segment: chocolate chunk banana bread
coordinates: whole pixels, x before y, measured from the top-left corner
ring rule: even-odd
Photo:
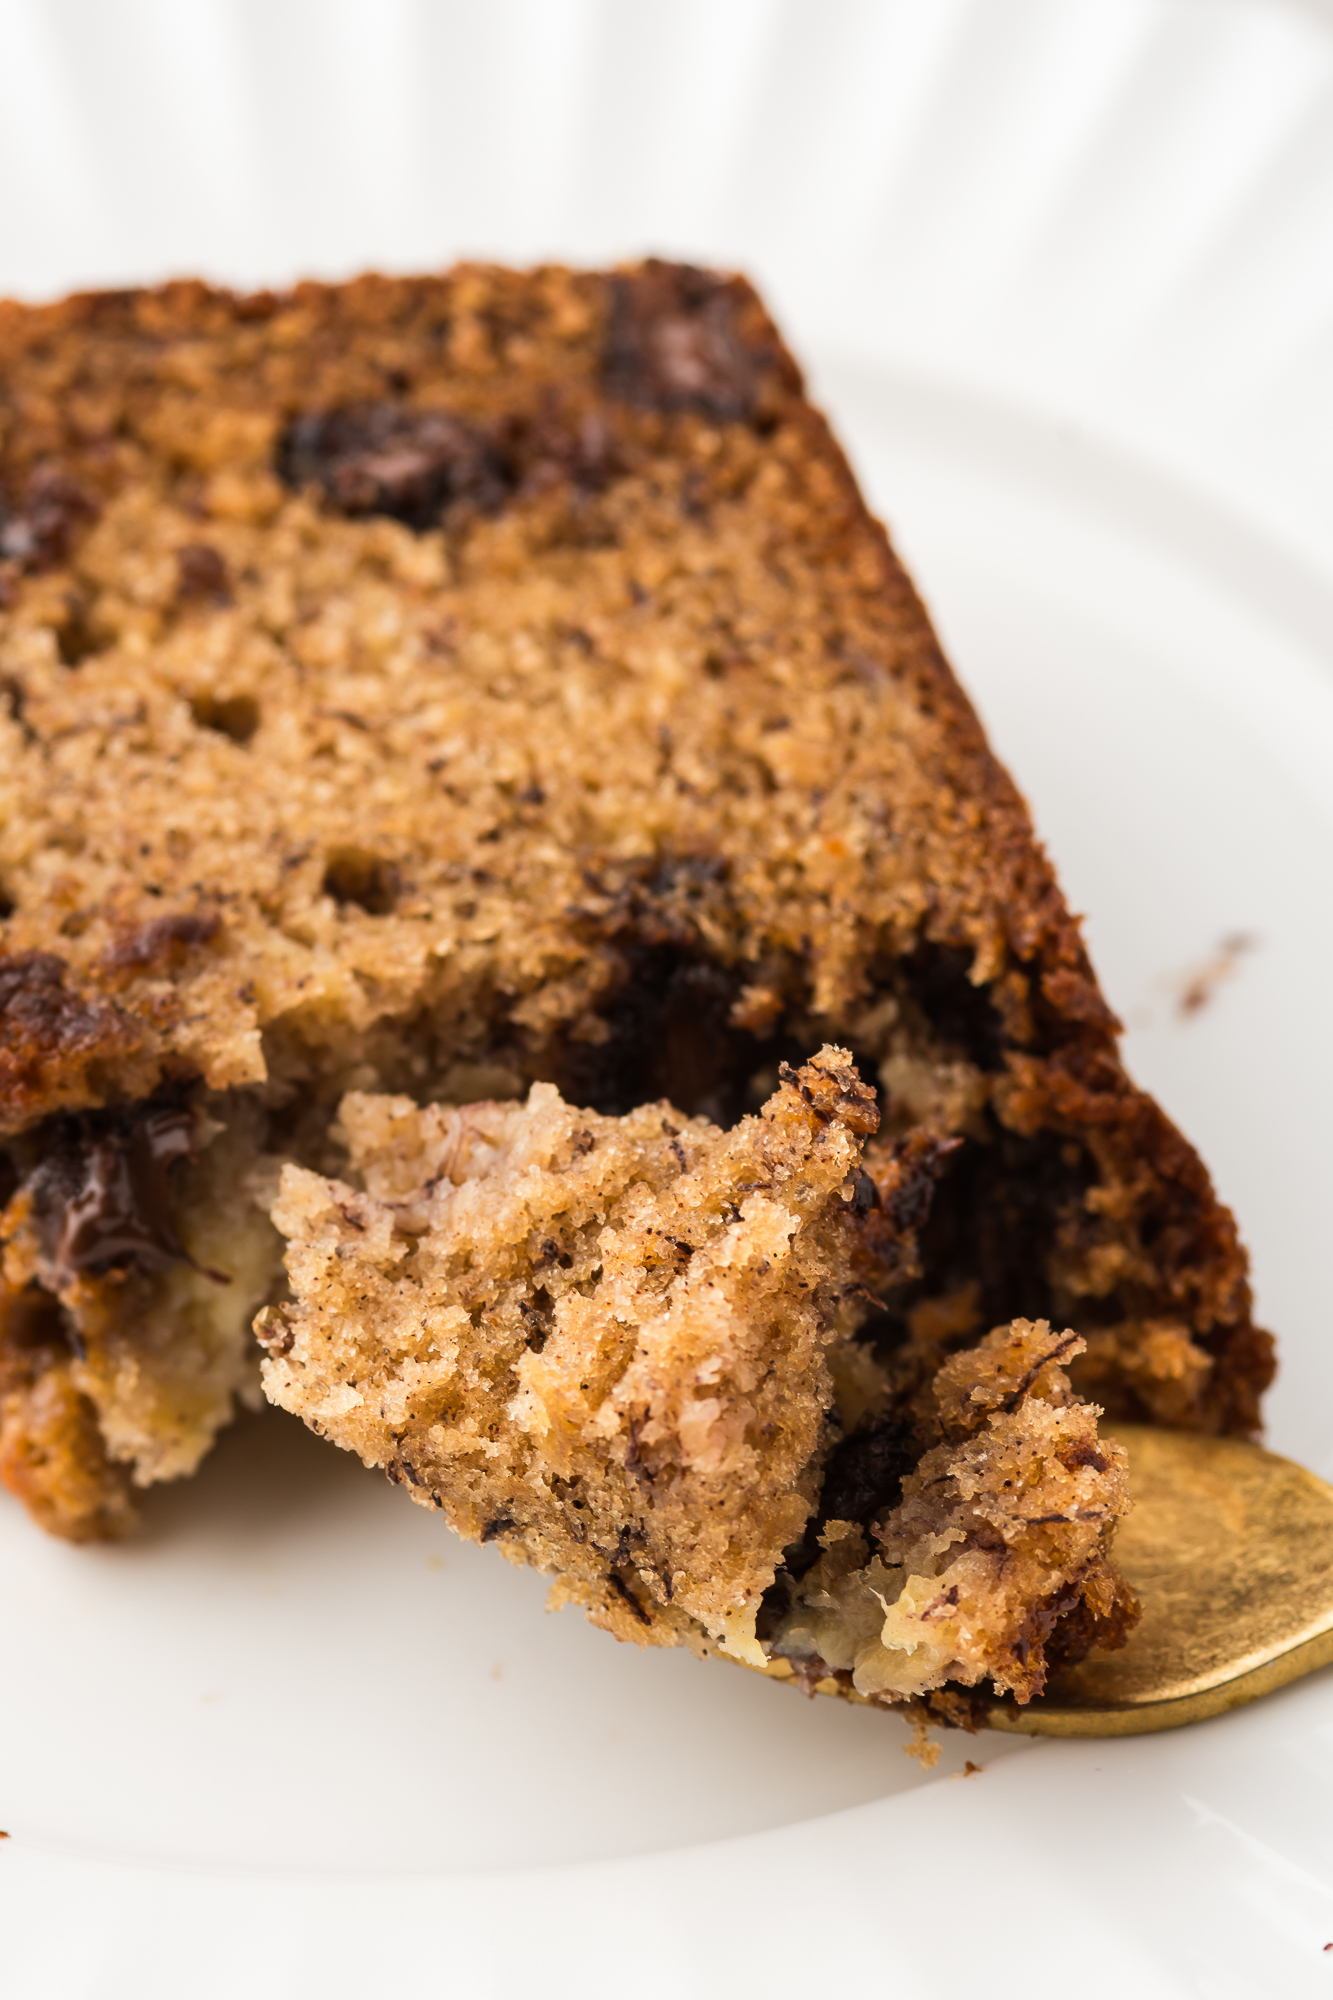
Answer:
[[[260,1309],[273,1391],[324,1409],[309,1343],[326,1309],[306,1235],[327,1198],[379,1212],[390,1181],[426,1220],[415,1259],[479,1177],[424,1195],[408,1167],[457,1118],[507,1187],[511,1152],[568,1118],[590,1137],[579,1222],[556,1259],[479,1236],[477,1278],[423,1286],[423,1312],[470,1314],[462,1423],[499,1411],[473,1462],[339,1418],[347,1442],[443,1498],[461,1525],[558,1565],[599,1616],[636,1631],[724,1629],[669,1520],[644,1556],[653,1416],[632,1413],[609,1334],[586,1392],[606,1450],[564,1472],[563,1516],[501,1497],[521,1460],[519,1403],[563,1348],[575,1290],[598,1325],[611,1308],[598,1231],[643,1241],[635,1187],[675,1210],[702,1171],[721,1189],[747,1148],[786,1147],[807,1208],[786,1259],[728,1303],[717,1339],[801,1382],[769,1445],[748,1435],[769,1392],[731,1385],[760,1483],[731,1502],[765,1520],[741,1557],[746,1620],[793,1658],[816,1596],[851,1603],[867,1563],[896,1564],[918,1530],[922,1456],[944,1451],[959,1521],[982,1491],[962,1465],[1009,1447],[943,1413],[948,1368],[1015,1369],[1041,1321],[1060,1330],[1018,1404],[1091,1458],[1050,1478],[1120,1487],[1074,1390],[1121,1415],[1241,1434],[1255,1429],[1272,1347],[1252,1322],[1244,1253],[1195,1153],[1119,1064],[1115,1027],[1017,791],[991,756],[918,601],[756,295],[742,280],[656,261],[609,273],[483,268],[244,297],[189,283],[0,310],[0,1120],[5,1136],[0,1314],[0,1475],[48,1528],[74,1538],[118,1531],[139,1485],[188,1473],[258,1379]],[[876,1117],[840,1187],[798,1160],[791,1092],[824,1045],[848,1052]],[[625,1295],[669,1321],[762,1195],[738,1180],[678,1269],[645,1262]],[[1112,1611],[1092,1544],[1037,1560],[1066,1631]],[[408,1408],[407,1348],[371,1356],[350,1321],[335,1338]],[[614,1542],[573,1561],[579,1480]],[[379,1156],[380,1129],[401,1131],[402,1164]],[[958,1530],[991,1550],[1001,1528]],[[785,1513],[764,1497],[791,1474]]]

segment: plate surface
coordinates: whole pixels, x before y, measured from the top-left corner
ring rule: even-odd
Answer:
[[[1318,9],[1212,0],[845,0],[820,11],[754,0],[466,6],[187,0],[86,0],[0,0],[0,168],[28,197],[0,220],[0,289],[30,294],[196,268],[243,280],[441,262],[462,251],[600,259],[653,246],[748,265],[768,287],[1056,860],[1126,1034],[1129,1063],[1199,1145],[1252,1244],[1260,1309],[1283,1344],[1269,1442],[1333,1477],[1333,1359],[1324,1253],[1333,1209],[1333,1079],[1326,1025],[1333,967],[1333,40]],[[901,1723],[677,1656],[618,1649],[569,1611],[545,1618],[540,1581],[478,1551],[276,1414],[235,1429],[195,1483],[153,1496],[146,1535],[123,1549],[64,1550],[0,1505],[0,1884],[7,1997],[349,1995],[386,1982],[485,1993],[715,1992],[869,1981],[893,1999],[1030,1993],[1071,1975],[1087,1995],[1305,1995],[1333,1981],[1333,1852],[1325,1807],[1333,1764],[1333,1677],[1179,1736],[1100,1745],[953,1739],[932,1775],[905,1759]]]

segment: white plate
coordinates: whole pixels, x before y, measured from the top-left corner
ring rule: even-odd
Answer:
[[[747,265],[765,282],[925,593],[998,747],[1028,791],[1128,1034],[1130,1062],[1201,1146],[1253,1245],[1261,1311],[1280,1333],[1285,1370],[1269,1405],[1273,1443],[1333,1475],[1333,1350],[1325,1343],[1333,1091],[1326,1024],[1333,963],[1333,38],[1317,8],[1209,0],[841,0],[819,9],[759,0],[441,5],[397,0],[0,0],[0,186],[0,288],[33,293],[194,268],[244,280],[550,251],[592,260],[653,246]],[[233,1432],[195,1483],[153,1497],[148,1534],[121,1550],[63,1550],[1,1507],[0,1974],[5,2000],[340,1995],[374,1990],[647,1994],[860,1989],[929,2000],[1016,1994],[1303,1996],[1333,1984],[1333,1681],[1327,1674],[1239,1715],[1172,1737],[1097,1746],[954,1740],[929,1778],[904,1758],[898,1721],[765,1687],[726,1667],[617,1648],[569,1612],[545,1619],[540,1581],[454,1540],[399,1495],[276,1417]],[[1202,1013],[1180,1014],[1182,984],[1235,932],[1256,940]]]

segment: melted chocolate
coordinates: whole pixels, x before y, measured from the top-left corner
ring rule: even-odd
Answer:
[[[211,600],[219,604],[230,603],[230,578],[225,560],[218,550],[206,542],[184,545],[177,552],[177,598],[181,603]]]
[[[11,508],[0,503],[0,560],[10,561],[27,570],[38,570],[56,565],[68,555],[77,530],[95,519],[99,511],[96,502],[67,474],[55,466],[38,466],[29,476],[19,505]]]
[[[651,261],[637,272],[611,278],[610,323],[603,378],[608,393],[640,406],[665,411],[693,410],[723,420],[747,419],[757,400],[765,358],[743,343],[737,323],[737,295],[728,280],[690,266]]]
[[[572,412],[550,398],[539,407],[485,426],[443,410],[421,410],[393,400],[309,413],[292,420],[279,440],[275,463],[280,476],[293,488],[317,487],[326,505],[352,517],[386,513],[418,531],[428,530],[459,507],[484,514],[495,514],[517,494],[565,480],[582,493],[597,492],[622,469],[609,425],[597,409]]]
[[[974,984],[971,975],[973,956],[967,949],[921,941],[914,950],[886,969],[886,976],[920,1012],[932,1036],[958,1052],[984,1072],[1003,1070],[1006,1044],[1003,1023],[986,986]]]
[[[921,1459],[921,1443],[909,1414],[898,1410],[868,1418],[831,1448],[825,1465],[824,1479],[816,1512],[810,1517],[800,1542],[787,1549],[781,1569],[762,1599],[755,1630],[762,1644],[772,1639],[791,1607],[793,1583],[809,1572],[821,1555],[820,1535],[830,1521],[854,1521],[865,1529],[901,1503],[903,1481]]]
[[[898,1413],[885,1414],[844,1437],[829,1453],[817,1516],[818,1526],[833,1520],[854,1521],[864,1526],[900,1504],[904,1476],[914,1468],[921,1454],[911,1418]]]
[[[1095,1166],[1086,1150],[1050,1130],[1027,1136],[1010,1131],[991,1118],[989,1143],[964,1145],[947,1162],[921,1236],[921,1263],[935,1296],[975,1280],[979,1285],[979,1319],[982,1326],[1000,1325],[1015,1317],[1064,1321],[1054,1279],[1061,1238],[1085,1217],[1084,1197],[1095,1176]],[[1081,1300],[1079,1324],[1083,1328],[1125,1311],[1123,1289],[1104,1300]],[[915,1294],[901,1303],[906,1313],[914,1302]]]
[[[51,1260],[57,1289],[80,1274],[97,1275],[130,1265],[152,1275],[181,1262],[192,1262],[176,1231],[170,1172],[177,1163],[195,1158],[194,1121],[191,1112],[179,1104],[158,1102],[121,1113],[89,1115],[66,1131],[63,1142],[36,1170],[30,1184]]]
[[[290,423],[279,441],[276,464],[281,477],[294,488],[316,485],[327,504],[352,517],[386,513],[418,531],[434,525],[449,506],[465,501],[484,513],[499,509],[514,488],[513,474],[492,439],[479,427],[442,410],[418,410],[388,401],[304,415]]]

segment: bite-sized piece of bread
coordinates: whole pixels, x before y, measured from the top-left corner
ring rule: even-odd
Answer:
[[[1121,1068],[1114,1025],[1018,793],[992,757],[913,591],[757,297],[741,279],[652,261],[612,273],[478,268],[245,297],[193,283],[0,308],[0,1138],[9,1275],[48,1333],[0,1365],[32,1384],[10,1408],[8,1466],[84,1459],[95,1485],[112,1463],[143,1481],[189,1470],[250,1379],[243,1322],[281,1283],[279,1239],[245,1194],[269,1157],[339,1174],[331,1121],[347,1091],[409,1095],[415,1103],[521,1097],[535,1080],[608,1117],[663,1099],[730,1126],[826,1041],[852,1049],[884,1112],[882,1143],[933,1163],[903,1214],[880,1215],[885,1244],[910,1221],[917,1254],[858,1277],[878,1303],[842,1373],[869,1394],[890,1359],[900,1393],[996,1323],[1046,1316],[1087,1341],[1074,1375],[1118,1414],[1248,1432],[1272,1366],[1232,1221],[1188,1144]],[[36,1395],[37,1354],[54,1370],[50,1396]]]
[[[807,1682],[845,1674],[858,1694],[903,1700],[946,1686],[973,1688],[983,1681],[1025,1703],[1046,1684],[1050,1635],[1059,1629],[1054,1664],[1065,1665],[1089,1644],[1120,1645],[1137,1617],[1137,1605],[1110,1557],[1114,1525],[1130,1508],[1125,1452],[1097,1434],[1098,1409],[1072,1397],[1064,1367],[1084,1346],[1075,1334],[1053,1335],[1046,1322],[1017,1321],[950,1359],[936,1377],[918,1427],[919,1439],[939,1438],[902,1478],[900,1503],[868,1522],[827,1519],[818,1534],[819,1558],[809,1570],[784,1578],[789,1606],[766,1650],[796,1663]]]
[[[558,1575],[564,1588],[624,1635],[668,1644],[692,1627],[743,1657],[754,1650],[754,1619],[786,1546],[799,1539],[818,1496],[817,1466],[833,1392],[825,1351],[838,1326],[862,1137],[878,1123],[873,1097],[842,1052],[826,1050],[729,1132],[655,1102],[616,1120],[568,1106],[551,1084],[534,1084],[525,1103],[416,1108],[407,1098],[349,1096],[340,1112],[359,1189],[288,1165],[272,1217],[289,1243],[286,1260],[294,1303],[269,1308],[261,1323],[266,1394],[445,1512],[454,1528]]]
[[[579,1601],[598,1624],[639,1643],[713,1645],[753,1666],[784,1657],[821,1676],[851,1669],[856,1691],[891,1701],[985,1678],[1024,1701],[1043,1686],[1047,1635],[1076,1616],[1106,1640],[1122,1636],[1133,1607],[1108,1555],[1114,1523],[1127,1507],[1122,1453],[1096,1439],[1096,1410],[1073,1402],[1058,1363],[1082,1344],[1023,1323],[950,1362],[938,1378],[922,1438],[939,1435],[882,1519],[825,1522],[820,1562],[797,1577],[785,1570],[818,1508],[830,1452],[841,1435],[836,1363],[866,1309],[848,1275],[860,1260],[862,1144],[879,1119],[845,1052],[827,1048],[729,1132],[657,1102],[615,1120],[571,1108],[548,1083],[534,1085],[526,1103],[417,1108],[405,1098],[352,1095],[341,1108],[354,1185],[288,1165],[272,1217],[285,1237],[293,1302],[268,1308],[260,1321],[268,1396],[444,1512],[455,1529],[555,1575],[555,1601]],[[774,1632],[775,1590],[794,1606]]]

